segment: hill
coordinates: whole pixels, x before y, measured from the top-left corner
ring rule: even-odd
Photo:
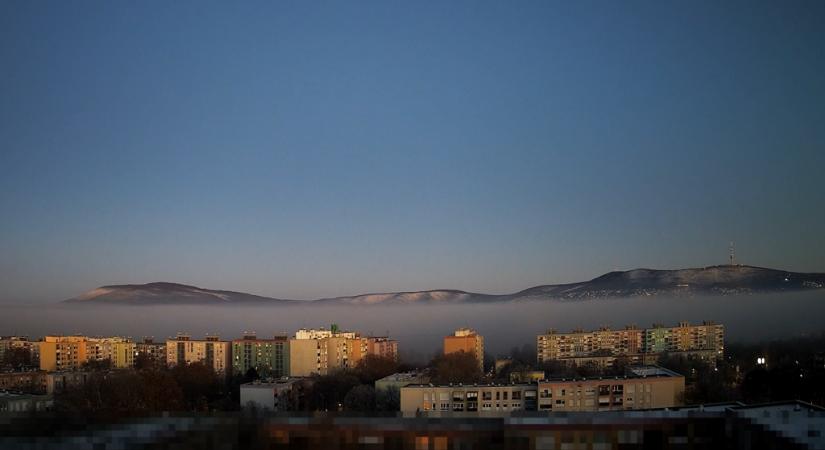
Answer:
[[[585,282],[536,286],[512,294],[496,295],[475,293],[458,290],[436,290],[366,294],[306,301],[279,299],[238,292],[206,289],[182,284],[160,282],[144,284],[116,285],[103,286],[68,300],[74,303],[147,304],[270,304],[274,305],[303,304],[325,305],[332,304],[359,305],[480,303],[528,300],[577,300],[647,296],[727,295],[776,292],[789,292],[825,288],[825,273],[799,273],[741,265],[725,265],[673,270],[639,269],[611,272]]]

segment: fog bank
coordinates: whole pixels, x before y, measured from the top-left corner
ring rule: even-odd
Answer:
[[[156,340],[162,340],[180,331],[200,336],[206,333],[217,333],[228,339],[239,337],[246,330],[256,331],[260,337],[281,333],[293,334],[297,328],[326,326],[336,322],[341,328],[377,335],[386,335],[398,339],[402,356],[415,359],[426,358],[441,346],[441,338],[457,327],[470,326],[485,336],[486,350],[493,355],[507,352],[514,346],[535,345],[535,336],[551,328],[564,332],[577,328],[591,329],[601,326],[620,328],[630,324],[646,327],[654,323],[672,325],[683,320],[694,322],[709,320],[725,324],[729,341],[752,341],[801,335],[825,330],[825,291],[794,294],[680,298],[645,297],[571,302],[554,301],[486,304],[377,306],[246,306],[232,305],[210,306],[124,306],[96,304],[0,305],[0,335],[21,334],[37,337],[46,334],[124,335],[133,337],[154,336]]]

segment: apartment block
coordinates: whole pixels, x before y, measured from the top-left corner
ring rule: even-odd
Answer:
[[[412,384],[401,387],[401,413],[405,416],[412,416],[419,414],[436,417],[445,416],[500,416],[507,415],[515,411],[534,411],[537,407],[537,394],[538,388],[535,383],[499,385],[492,384],[466,385],[448,385]]]
[[[631,326],[621,330],[613,330],[605,327],[594,331],[576,330],[570,333],[558,333],[553,330],[537,337],[537,354],[539,363],[556,360],[577,364],[591,363],[600,366],[611,365],[617,357],[625,357],[630,363],[646,364],[654,362],[659,355],[666,353],[689,355],[711,360],[715,360],[722,357],[724,352],[724,325],[705,322],[701,325],[691,325],[686,322],[681,322],[675,327],[665,327],[661,325],[655,325],[651,328],[641,329]]]
[[[258,339],[255,333],[245,333],[242,339],[232,340],[232,367],[235,374],[244,374],[253,367],[261,377],[281,377],[289,375],[289,339],[285,336],[276,336],[271,339]]]
[[[289,340],[289,376],[308,376],[314,374],[324,375],[335,369],[354,368],[363,357],[362,340],[353,334],[339,334],[324,337],[308,338],[302,339],[297,337]]]
[[[179,333],[174,340],[166,340],[166,361],[168,366],[172,367],[179,364],[188,364],[197,362],[201,362],[213,368],[216,373],[222,376],[229,376],[231,368],[231,342],[227,341],[221,341],[218,335],[207,335],[204,340],[192,340],[190,335]]]
[[[130,368],[134,366],[134,358],[136,351],[136,344],[131,340],[127,338],[115,337],[107,337],[103,338],[95,337],[91,337],[86,339],[85,343],[86,347],[86,355],[87,361],[110,361],[113,368]]]
[[[154,339],[150,337],[144,337],[143,341],[136,343],[135,351],[136,355],[144,355],[157,364],[162,365],[166,365],[167,361],[167,346],[165,342],[154,342]]]
[[[479,369],[483,371],[484,345],[484,341],[483,336],[479,335],[476,331],[468,328],[458,328],[453,335],[444,337],[443,344],[443,351],[445,355],[462,351],[473,354],[478,361]]]
[[[98,361],[110,361],[112,368],[125,368],[132,367],[134,362],[135,344],[130,339],[121,337],[56,336],[45,336],[39,344],[40,362],[40,370],[53,371],[59,371],[78,370],[85,362]]]
[[[651,366],[629,368],[625,377],[619,377],[543,380],[538,383],[538,410],[543,411],[604,411],[661,408],[680,406],[685,387],[684,376],[663,368]]]
[[[507,415],[515,411],[586,412],[667,408],[681,405],[686,382],[682,375],[656,366],[637,366],[628,369],[624,377],[582,379],[551,379],[534,382],[503,385],[454,385],[410,384],[401,387],[401,411],[404,416],[422,414],[435,417],[444,416],[498,416]]]
[[[371,336],[369,337],[362,338],[362,345],[364,348],[363,353],[366,355],[373,355],[398,361],[398,343],[396,340],[385,337],[379,337]]]
[[[86,354],[85,336],[45,336],[39,344],[40,350],[40,369],[47,371],[58,371],[77,370],[87,359]]]
[[[329,330],[323,329],[300,329],[295,333],[295,337],[289,340],[289,376],[308,376],[312,374],[326,374],[335,369],[355,368],[365,356],[370,354],[386,357],[397,358],[398,349],[397,341],[384,337],[362,337],[359,333],[339,330],[337,326],[333,324]]]

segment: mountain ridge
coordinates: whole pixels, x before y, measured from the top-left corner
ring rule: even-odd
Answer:
[[[476,303],[501,302],[525,300],[577,300],[668,295],[726,295],[771,292],[787,292],[825,288],[825,273],[803,273],[743,265],[722,265],[682,269],[650,269],[644,268],[609,272],[587,281],[561,284],[538,285],[510,294],[487,294],[451,289],[374,293],[306,300],[293,300],[269,297],[234,291],[208,289],[174,282],[154,282],[143,284],[105,285],[64,301],[71,303],[152,304],[301,304],[305,305],[344,304],[350,305]]]

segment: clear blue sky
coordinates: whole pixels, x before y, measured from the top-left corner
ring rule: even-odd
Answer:
[[[309,298],[367,292],[443,288],[502,293],[544,283],[578,281],[615,269],[701,266],[726,262],[728,241],[735,240],[740,262],[805,271],[825,270],[825,1],[665,2],[228,2],[8,1],[0,2],[0,301],[61,300],[102,284],[174,281],[289,298]]]

